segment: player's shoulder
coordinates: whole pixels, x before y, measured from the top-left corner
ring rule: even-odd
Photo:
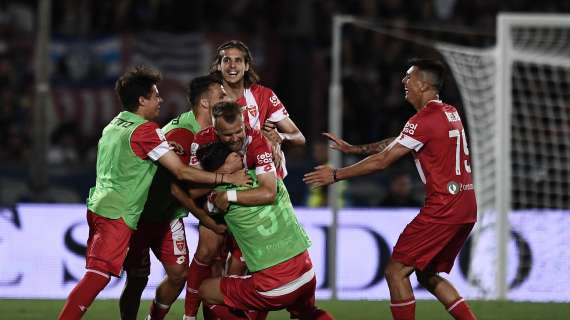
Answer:
[[[251,85],[250,88],[249,88],[254,95],[271,95],[273,94],[273,90],[270,88],[258,83]]]
[[[195,143],[200,144],[204,144],[213,142],[216,140],[216,136],[214,127],[211,126],[203,129],[198,132],[195,137]]]
[[[160,128],[158,124],[156,122],[152,121],[147,121],[142,123],[135,129],[140,130],[153,130],[158,129]]]
[[[131,138],[141,137],[144,136],[153,135],[157,134],[158,135],[162,138],[164,137],[164,134],[162,130],[159,125],[155,122],[151,121],[147,121],[143,123],[142,123],[136,127],[134,131],[132,133]]]

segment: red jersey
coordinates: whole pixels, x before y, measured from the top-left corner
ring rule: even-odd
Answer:
[[[236,101],[239,105],[244,106],[244,122],[254,129],[260,130],[267,119],[273,122],[278,122],[289,116],[284,106],[276,95],[271,89],[258,84],[254,84],[249,88],[244,90],[244,94]]]
[[[149,121],[136,128],[131,135],[130,144],[133,151],[138,157],[144,160],[149,158],[154,161],[158,160],[159,158],[170,150],[168,144],[165,140],[164,134],[161,128],[154,122]]]
[[[272,153],[270,145],[266,138],[258,131],[246,126],[245,129],[246,135],[242,152],[244,156],[244,166],[248,169],[255,169],[256,175],[276,171],[273,161]],[[192,153],[190,161],[191,165],[197,165],[198,161],[196,156],[196,152],[200,146],[205,145],[219,141],[215,131],[214,127],[209,127],[197,133],[193,144],[191,150]]]
[[[173,149],[173,150],[179,157],[183,163],[187,165],[190,163],[191,147],[195,137],[192,131],[185,128],[174,128],[166,133],[166,138],[169,144]]]
[[[419,112],[409,119],[396,141],[402,145],[415,151],[414,155],[417,169],[422,180],[426,186],[426,197],[424,207],[420,210],[419,217],[428,221],[447,224],[453,224],[472,223],[476,221],[477,209],[475,195],[471,173],[469,153],[465,131],[458,113],[455,108],[440,101],[431,100]]]

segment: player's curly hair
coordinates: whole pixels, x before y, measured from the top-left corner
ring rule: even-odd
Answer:
[[[141,65],[130,69],[121,76],[116,82],[115,87],[115,91],[119,98],[123,109],[127,111],[136,112],[139,105],[139,97],[150,98],[152,92],[151,90],[153,85],[157,85],[161,80],[161,74],[158,70],[148,66]]]
[[[215,142],[202,146],[196,151],[196,155],[199,161],[202,168],[206,171],[212,172],[217,170],[223,165],[225,161],[228,156],[232,151],[228,146],[221,142]]]
[[[219,46],[216,50],[215,56],[210,66],[210,74],[216,74],[221,77],[221,71],[218,70],[218,65],[220,65],[224,56],[224,50],[232,48],[235,48],[243,52],[245,61],[249,66],[249,70],[245,71],[244,76],[244,86],[247,88],[254,84],[258,83],[261,79],[254,69],[252,55],[250,49],[242,42],[238,40],[231,40],[223,43]]]

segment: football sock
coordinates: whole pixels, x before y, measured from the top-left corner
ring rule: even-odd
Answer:
[[[170,306],[168,305],[161,304],[156,301],[156,299],[154,299],[150,307],[149,315],[148,319],[156,320],[160,320],[164,319],[170,308]]]
[[[209,277],[211,269],[209,265],[201,262],[194,258],[190,264],[190,268],[188,272],[186,285],[185,304],[184,308],[185,310],[184,314],[187,316],[196,316],[200,305],[201,300],[199,295],[198,290],[203,280]]]
[[[58,317],[59,320],[71,320],[80,319],[87,309],[92,303],[100,291],[102,291],[110,281],[110,275],[106,273],[94,270],[87,270],[85,274],[70,293],[64,306]]]
[[[405,300],[395,301],[391,301],[390,307],[392,315],[394,320],[415,320],[415,298],[411,298]]]
[[[454,319],[461,320],[476,320],[476,318],[469,306],[463,298],[459,298],[447,306],[446,307],[447,311],[452,315]]]

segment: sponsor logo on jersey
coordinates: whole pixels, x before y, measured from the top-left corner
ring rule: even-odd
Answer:
[[[278,98],[274,93],[269,99],[271,104],[274,106],[276,106],[280,104],[280,100]]]
[[[184,239],[176,239],[175,242],[175,244],[179,251],[184,252],[185,252],[185,243]]]
[[[414,135],[415,132],[418,126],[418,124],[414,124],[414,123],[407,122],[404,127],[402,132],[410,135]]]
[[[450,181],[447,185],[447,189],[450,194],[454,195],[458,194],[461,190],[461,188],[460,184],[454,181]]]
[[[445,114],[449,122],[454,122],[461,121],[460,117],[458,113],[459,112],[453,111],[455,112],[445,112]]]
[[[257,160],[258,164],[266,164],[271,163],[273,162],[272,155],[272,154],[268,152],[263,152],[265,153],[259,154],[257,156]]]

